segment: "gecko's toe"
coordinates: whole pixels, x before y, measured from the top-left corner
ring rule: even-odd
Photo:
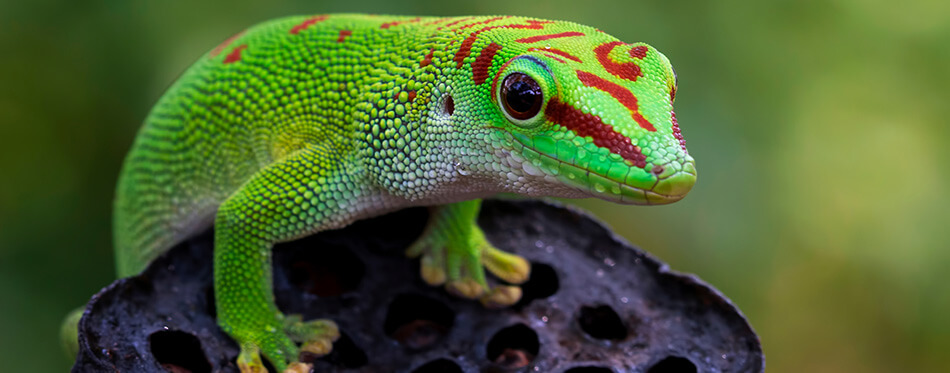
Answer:
[[[446,284],[446,290],[450,293],[461,298],[472,299],[477,299],[483,295],[486,291],[486,287],[481,284],[476,280],[468,278],[463,278],[458,280],[450,281]]]
[[[287,368],[282,373],[310,373],[313,367],[312,364],[305,363],[299,362],[294,362],[289,364]]]
[[[530,275],[530,263],[520,256],[497,249],[490,245],[482,249],[482,261],[486,269],[494,275],[502,280],[512,284],[520,284],[526,282]]]
[[[517,286],[498,286],[494,287],[480,298],[480,302],[487,308],[502,308],[510,306],[519,301],[522,295],[522,289]]]

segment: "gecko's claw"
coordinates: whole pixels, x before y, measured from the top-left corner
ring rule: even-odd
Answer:
[[[489,292],[480,297],[480,302],[487,308],[502,308],[512,305],[520,300],[522,293],[522,289],[517,286],[496,286]]]
[[[530,264],[522,257],[502,251],[492,246],[474,220],[477,207],[465,206],[466,202],[434,208],[432,216],[423,234],[405,253],[410,257],[421,257],[420,273],[423,280],[433,286],[444,285],[447,291],[454,295],[469,299],[480,299],[485,306],[494,308],[512,305],[521,298],[521,289],[516,286],[489,286],[485,276],[485,269],[503,281],[513,284],[520,284],[527,280],[530,273]]]
[[[302,321],[299,315],[293,315],[285,318],[285,331],[292,341],[302,343],[300,351],[315,355],[319,357],[328,354],[332,349],[333,344],[340,336],[339,329],[335,322],[325,319]]]
[[[482,260],[485,267],[491,273],[504,281],[513,284],[520,284],[526,282],[530,274],[530,263],[522,257],[500,250],[490,245],[486,240],[486,245],[482,249]]]
[[[317,320],[303,321],[300,315],[289,315],[278,318],[278,323],[282,323],[283,328],[275,327],[265,327],[261,329],[256,329],[248,333],[240,333],[236,336],[241,347],[241,351],[237,359],[237,364],[241,373],[267,373],[262,361],[262,355],[270,361],[279,372],[310,372],[310,365],[299,361],[301,352],[321,356],[328,354],[332,349],[333,342],[337,340],[340,335],[338,327],[333,321],[321,319]],[[294,342],[302,343],[302,347],[298,348]]]
[[[310,373],[313,367],[312,364],[299,362],[294,362],[289,364],[287,368],[282,373]]]

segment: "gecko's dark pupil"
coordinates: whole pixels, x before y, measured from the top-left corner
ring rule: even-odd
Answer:
[[[520,73],[512,73],[505,78],[502,86],[501,97],[505,110],[511,117],[521,120],[529,119],[535,116],[540,110],[542,104],[543,98],[542,90],[535,80],[524,74]]]

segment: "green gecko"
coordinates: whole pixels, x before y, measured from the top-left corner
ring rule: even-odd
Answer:
[[[265,22],[234,35],[199,59],[167,90],[146,119],[123,166],[117,189],[114,219],[117,275],[133,276],[170,247],[213,225],[215,229],[214,284],[218,323],[241,347],[237,363],[242,372],[264,372],[261,355],[280,371],[308,369],[297,358],[301,351],[326,354],[340,333],[332,320],[305,320],[279,312],[272,295],[270,249],[276,243],[344,226],[354,221],[411,206],[433,206],[426,231],[406,252],[421,259],[421,276],[431,285],[444,285],[449,292],[495,307],[510,305],[520,298],[519,286],[488,286],[484,269],[510,284],[520,284],[529,277],[529,262],[493,247],[475,223],[482,197],[504,192],[530,196],[594,197],[625,204],[667,204],[683,198],[697,180],[694,161],[687,151],[672,108],[677,80],[668,58],[644,43],[626,44],[595,28],[566,22],[506,16],[444,18],[336,14],[292,17]]]

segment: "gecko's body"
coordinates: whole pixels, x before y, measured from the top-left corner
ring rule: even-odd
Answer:
[[[624,203],[659,204],[680,200],[696,181],[693,160],[687,153],[672,110],[675,78],[667,58],[646,44],[625,44],[598,30],[576,24],[515,17],[422,18],[355,15],[326,15],[284,18],[255,26],[223,42],[190,67],[153,108],[137,138],[120,174],[115,211],[115,238],[118,275],[134,275],[174,244],[215,224],[215,291],[219,323],[243,347],[238,363],[245,372],[262,369],[259,351],[280,370],[297,359],[298,348],[291,341],[303,342],[305,351],[326,352],[337,334],[335,325],[327,321],[302,322],[283,316],[274,304],[270,281],[270,249],[273,244],[408,206],[435,205],[428,230],[409,252],[423,257],[423,277],[432,284],[444,283],[457,294],[501,305],[516,301],[520,290],[515,286],[487,287],[481,266],[512,283],[523,281],[528,273],[526,261],[492,248],[475,224],[479,198],[504,191],[533,196],[596,197]]]

